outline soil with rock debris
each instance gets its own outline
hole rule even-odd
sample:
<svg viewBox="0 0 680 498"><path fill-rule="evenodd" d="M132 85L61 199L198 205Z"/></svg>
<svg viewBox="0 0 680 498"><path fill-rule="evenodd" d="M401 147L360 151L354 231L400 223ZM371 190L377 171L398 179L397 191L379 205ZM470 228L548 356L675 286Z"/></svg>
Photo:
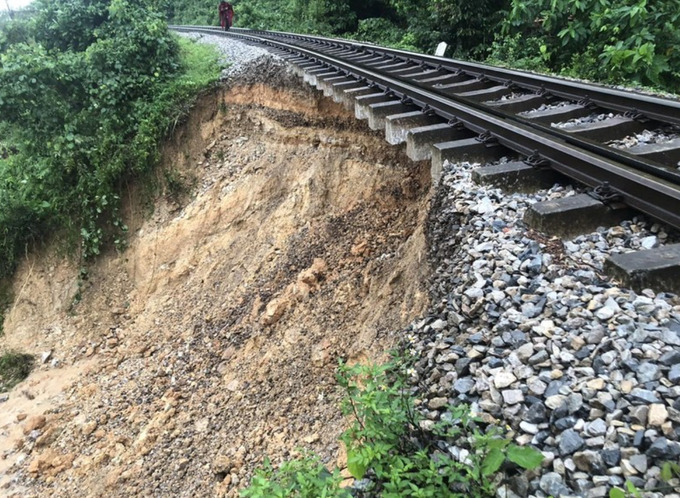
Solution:
<svg viewBox="0 0 680 498"><path fill-rule="evenodd" d="M73 304L78 272L72 262L44 254L31 255L16 274L15 300L5 322L5 345L38 355L46 351L40 370L14 389L2 406L0 482L3 496L235 496L266 456L276 464L304 447L318 452L326 462L344 464L337 437L344 428L335 376L339 358L352 362L379 359L397 340L396 332L424 311L427 304L424 224L429 186L427 165L413 166L400 149L395 149L344 110L294 80L280 62L268 61L266 75L257 61L242 84L237 79L199 102L187 123L177 131L164 152L164 172L195 187L185 203L171 192L157 200L153 215L131 189L126 209L132 234L127 251L103 257L90 268L80 303Z"/></svg>

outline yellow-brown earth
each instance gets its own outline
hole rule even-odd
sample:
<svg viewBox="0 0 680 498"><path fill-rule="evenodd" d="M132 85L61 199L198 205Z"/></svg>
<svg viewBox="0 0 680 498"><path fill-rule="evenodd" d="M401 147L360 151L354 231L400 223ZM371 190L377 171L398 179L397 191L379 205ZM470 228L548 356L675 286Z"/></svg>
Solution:
<svg viewBox="0 0 680 498"><path fill-rule="evenodd" d="M164 150L162 170L195 186L181 202L170 194L157 197L152 213L132 186L127 194L126 213L131 228L128 250L104 255L90 265L79 304L72 304L78 288L78 264L51 251L26 256L13 283L15 301L6 318L3 346L35 354L51 351L51 357L10 393L9 400L0 405L0 494L7 496L233 496L267 455L276 463L295 454L296 448L312 448L328 462L343 461L337 438L344 426L338 403L342 395L334 380L338 360L362 361L379 358L398 341L399 330L425 310L427 269L423 229L429 185L428 165L409 162L401 148L391 147L341 107L288 79L277 90L263 84L233 85L204 96Z"/></svg>

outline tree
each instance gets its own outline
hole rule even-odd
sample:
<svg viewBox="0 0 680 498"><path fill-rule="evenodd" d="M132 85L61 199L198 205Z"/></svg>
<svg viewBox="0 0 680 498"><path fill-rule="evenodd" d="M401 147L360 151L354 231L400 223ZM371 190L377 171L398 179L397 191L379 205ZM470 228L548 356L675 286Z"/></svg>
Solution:
<svg viewBox="0 0 680 498"><path fill-rule="evenodd" d="M165 81L170 81L179 69L178 47L161 14L154 10L151 0L37 0L35 17L11 28L0 37L0 127L10 135L18 152L0 164L0 277L9 274L27 243L58 227L70 226L79 232L84 256L96 253L104 241L107 227L121 226L116 213L118 184L122 179L145 171L153 162L156 144L155 137L154 105L162 96Z"/></svg>
<svg viewBox="0 0 680 498"><path fill-rule="evenodd" d="M678 81L678 71L680 67L680 55L677 48L680 41L680 0L512 0L510 12L503 31L506 37L521 35L525 41L530 38L538 40L549 67L555 71L612 82L633 81L649 85L656 85L671 90L680 88Z"/></svg>

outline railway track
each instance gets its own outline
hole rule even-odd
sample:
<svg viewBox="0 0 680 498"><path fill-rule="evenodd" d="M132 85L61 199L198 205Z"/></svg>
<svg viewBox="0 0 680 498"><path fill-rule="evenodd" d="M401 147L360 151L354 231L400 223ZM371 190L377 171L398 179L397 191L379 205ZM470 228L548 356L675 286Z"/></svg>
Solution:
<svg viewBox="0 0 680 498"><path fill-rule="evenodd" d="M561 174L588 187L587 193L533 206L524 219L535 228L564 237L631 217L631 208L680 230L680 102L672 100L572 81L341 40L286 33L233 29L226 33L212 27L176 26L175 30L229 35L248 42L268 45L296 67L305 80L355 111L358 118L367 118L371 129L385 129L386 139L393 144L406 142L408 155L414 160L431 160L433 181L437 180L445 160L467 160L488 163L501 157L512 157L511 162L479 169L476 176L481 181L504 187L531 184L550 184ZM606 267L635 288L653 284L680 293L680 245L670 245L652 250L612 257Z"/></svg>

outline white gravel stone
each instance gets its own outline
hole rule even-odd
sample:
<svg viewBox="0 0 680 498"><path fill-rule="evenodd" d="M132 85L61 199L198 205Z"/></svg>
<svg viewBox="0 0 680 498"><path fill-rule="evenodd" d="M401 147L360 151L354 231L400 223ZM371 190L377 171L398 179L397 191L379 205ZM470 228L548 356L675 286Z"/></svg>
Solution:
<svg viewBox="0 0 680 498"><path fill-rule="evenodd" d="M659 235L663 230L636 219L565 241L562 260L539 241L529 238L520 220L531 203L575 195L576 188L559 186L530 195L508 194L471 183L472 164L445 165L438 195L445 195L433 227L432 248L437 266L436 281L432 287L437 316L447 315L448 327L441 333L460 348L457 357L472 361L454 383L429 385L429 390L477 404L481 413L512 427L516 444L529 444L558 457L543 466L542 477L531 482L527 496L544 496L536 486L537 480L560 495L586 496L584 490L624 485L623 473L643 480L654 479L650 471L680 450L675 441L680 420L680 389L676 389L680 369L674 367L672 352L680 342L680 298L647 290L640 293L617 287L602 276L606 257L664 243ZM418 345L425 371L439 364L427 357L435 340L426 332ZM577 451L580 466L577 470L573 456ZM650 448L643 456L639 448Z"/></svg>
<svg viewBox="0 0 680 498"><path fill-rule="evenodd" d="M493 379L494 385L497 389L502 389L507 387L517 381L517 377L510 372L503 371L494 375Z"/></svg>
<svg viewBox="0 0 680 498"><path fill-rule="evenodd" d="M229 64L222 72L222 79L229 79L237 76L250 67L248 66L258 59L268 57L280 59L264 48L244 43L232 37L199 33L193 33L175 32L180 36L215 46L222 56L220 60L223 64Z"/></svg>

